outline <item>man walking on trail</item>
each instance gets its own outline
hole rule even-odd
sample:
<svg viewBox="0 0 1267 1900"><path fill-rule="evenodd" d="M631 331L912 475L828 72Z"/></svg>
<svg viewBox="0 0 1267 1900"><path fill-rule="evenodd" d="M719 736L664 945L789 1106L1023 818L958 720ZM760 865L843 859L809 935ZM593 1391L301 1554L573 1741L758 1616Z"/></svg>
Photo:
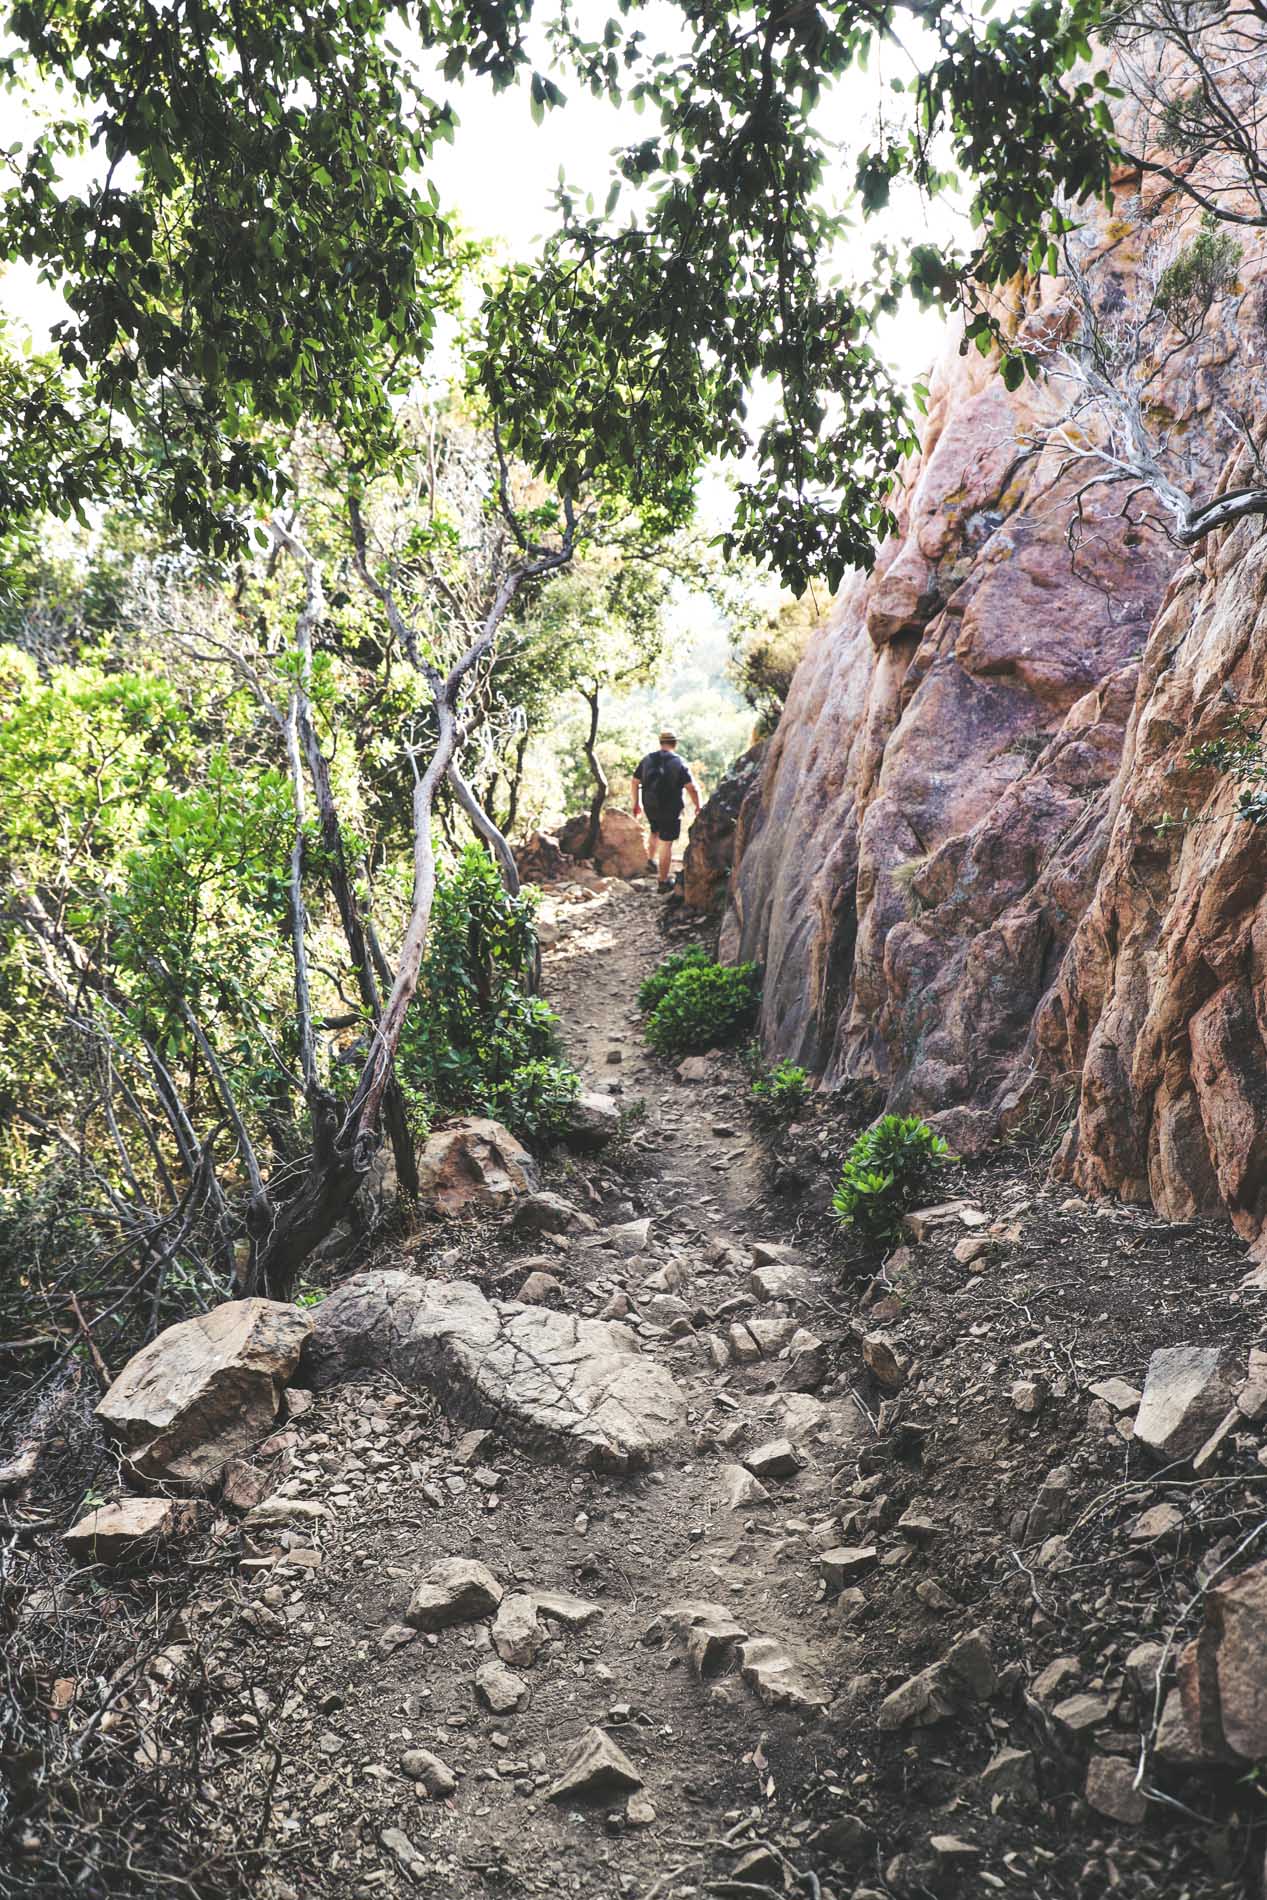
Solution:
<svg viewBox="0 0 1267 1900"><path fill-rule="evenodd" d="M636 819L643 810L650 830L649 854L656 857L660 892L672 891L674 884L671 867L673 843L680 837L684 792L690 796L695 813L700 810L700 798L690 769L676 753L677 739L671 731L662 731L659 736L659 749L647 754L635 769L632 782L633 814Z"/></svg>

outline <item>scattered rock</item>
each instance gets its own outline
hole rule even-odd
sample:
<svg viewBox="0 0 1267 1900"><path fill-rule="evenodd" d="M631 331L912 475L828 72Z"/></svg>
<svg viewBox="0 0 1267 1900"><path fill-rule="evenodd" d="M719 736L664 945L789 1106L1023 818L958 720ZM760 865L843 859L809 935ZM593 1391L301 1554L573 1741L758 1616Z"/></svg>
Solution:
<svg viewBox="0 0 1267 1900"><path fill-rule="evenodd" d="M1157 1349L1150 1359L1141 1402L1135 1419L1134 1440L1168 1461L1188 1458L1200 1448L1233 1405L1241 1381L1236 1360L1226 1348L1215 1346L1180 1346Z"/></svg>
<svg viewBox="0 0 1267 1900"><path fill-rule="evenodd" d="M970 1226L986 1225L987 1215L967 1202L960 1200L910 1212L903 1217L902 1226L909 1239L921 1244L942 1228L959 1224Z"/></svg>
<svg viewBox="0 0 1267 1900"><path fill-rule="evenodd" d="M1227 1583L1221 1583L1212 1588L1206 1600L1207 1628L1202 1637L1203 1647L1213 1645L1218 1704L1223 1742L1236 1754L1254 1762L1267 1759L1267 1562L1258 1562Z"/></svg>
<svg viewBox="0 0 1267 1900"><path fill-rule="evenodd" d="M1110 1711L1107 1697L1082 1691L1064 1699L1054 1705L1051 1711L1053 1720L1072 1735L1082 1735L1103 1726L1108 1720Z"/></svg>
<svg viewBox="0 0 1267 1900"><path fill-rule="evenodd" d="M419 1200L442 1218L456 1218L468 1214L498 1212L510 1207L518 1197L536 1192L538 1185L537 1167L530 1154L503 1125L487 1118L465 1117L432 1135L418 1154Z"/></svg>
<svg viewBox="0 0 1267 1900"><path fill-rule="evenodd" d="M527 1683L500 1660L489 1660L477 1670L475 1681L477 1695L486 1708L496 1715L510 1714L525 1705L530 1693Z"/></svg>
<svg viewBox="0 0 1267 1900"><path fill-rule="evenodd" d="M742 1462L749 1472L761 1479L791 1478L804 1467L806 1460L788 1438L779 1438L767 1442L743 1455Z"/></svg>
<svg viewBox="0 0 1267 1900"><path fill-rule="evenodd" d="M877 1725L883 1730L893 1730L908 1726L927 1726L942 1720L966 1703L987 1700L994 1693L997 1678L988 1641L983 1631L975 1630L960 1638L942 1659L908 1680L886 1697L878 1712Z"/></svg>
<svg viewBox="0 0 1267 1900"><path fill-rule="evenodd" d="M527 1195L518 1202L511 1220L511 1229L518 1237L531 1237L543 1234L575 1235L593 1233L597 1228L597 1221L560 1195L552 1192L538 1192Z"/></svg>
<svg viewBox="0 0 1267 1900"><path fill-rule="evenodd" d="M373 1271L347 1280L319 1309L306 1363L313 1381L322 1387L365 1365L432 1390L451 1413L500 1429L520 1446L600 1469L623 1470L642 1464L677 1435L685 1419L685 1397L664 1367L639 1355L633 1335L620 1326L539 1307L490 1301L470 1283L425 1281L402 1271Z"/></svg>
<svg viewBox="0 0 1267 1900"><path fill-rule="evenodd" d="M1085 1799L1093 1809L1120 1824L1137 1825L1146 1820L1148 1808L1146 1797L1134 1786L1135 1772L1134 1761L1119 1757L1094 1754L1089 1761L1085 1785Z"/></svg>
<svg viewBox="0 0 1267 1900"><path fill-rule="evenodd" d="M773 1638L760 1636L750 1637L739 1645L740 1669L742 1676L763 1704L770 1707L806 1711L824 1706L824 1698L810 1687L787 1654Z"/></svg>
<svg viewBox="0 0 1267 1900"><path fill-rule="evenodd" d="M1031 1684L1030 1693L1035 1700L1044 1706L1053 1701L1080 1679L1081 1669L1076 1657L1063 1656L1055 1659L1043 1669Z"/></svg>
<svg viewBox="0 0 1267 1900"><path fill-rule="evenodd" d="M563 852L574 858L587 857L601 875L628 880L641 879L649 868L645 834L640 824L630 813L608 803L602 810L597 841L592 853L587 851L590 821L588 813L583 813L567 820L558 832L558 843Z"/></svg>
<svg viewBox="0 0 1267 1900"><path fill-rule="evenodd" d="M625 1816L627 1824L632 1827L642 1827L652 1825L657 1818L657 1811L651 1802L644 1796L635 1794L630 1796L625 1809Z"/></svg>
<svg viewBox="0 0 1267 1900"><path fill-rule="evenodd" d="M538 1615L571 1631L586 1629L603 1615L602 1606L559 1591L535 1591L530 1593Z"/></svg>
<svg viewBox="0 0 1267 1900"><path fill-rule="evenodd" d="M899 1390L905 1383L909 1362L898 1352L893 1341L883 1333L869 1333L862 1339L862 1358L879 1385L893 1391Z"/></svg>
<svg viewBox="0 0 1267 1900"><path fill-rule="evenodd" d="M106 1431L122 1445L132 1469L141 1477L191 1486L209 1483L229 1460L248 1449L268 1433L277 1416L283 1384L294 1371L313 1322L294 1305L255 1298L229 1302L165 1330L126 1365L96 1409Z"/></svg>
<svg viewBox="0 0 1267 1900"><path fill-rule="evenodd" d="M838 1591L876 1567L879 1557L878 1549L874 1546L847 1547L839 1546L823 1552L817 1561L820 1573L829 1590Z"/></svg>
<svg viewBox="0 0 1267 1900"><path fill-rule="evenodd" d="M796 1263L787 1261L777 1261L754 1268L749 1276L749 1286L755 1298L760 1301L792 1301L807 1302L814 1297L813 1282L804 1268Z"/></svg>
<svg viewBox="0 0 1267 1900"><path fill-rule="evenodd" d="M719 1474L721 1480L726 1507L732 1511L744 1510L754 1506L769 1505L772 1500L769 1492L752 1473L739 1464L728 1464L721 1467Z"/></svg>
<svg viewBox="0 0 1267 1900"><path fill-rule="evenodd" d="M1037 1799L1034 1759L1031 1751L1013 1748L1002 1748L994 1755L978 1777L979 1784L987 1795L1027 1803Z"/></svg>
<svg viewBox="0 0 1267 1900"><path fill-rule="evenodd" d="M455 1624L481 1619L496 1611L503 1598L503 1588L488 1569L476 1560L455 1558L441 1561L430 1567L414 1591L405 1614L405 1621L415 1628L425 1631L436 1631Z"/></svg>
<svg viewBox="0 0 1267 1900"><path fill-rule="evenodd" d="M1249 1350L1248 1376L1237 1397L1237 1407L1249 1420L1258 1421L1267 1416L1267 1348L1252 1345Z"/></svg>
<svg viewBox="0 0 1267 1900"><path fill-rule="evenodd" d="M823 1384L830 1371L828 1349L823 1340L805 1329L800 1329L793 1336L788 1347L787 1364L783 1382L787 1389L799 1391L813 1391Z"/></svg>
<svg viewBox="0 0 1267 1900"><path fill-rule="evenodd" d="M1010 1394L1012 1406L1017 1412L1027 1416L1035 1416L1041 1409L1046 1397L1047 1389L1045 1381L1039 1377L1014 1381Z"/></svg>
<svg viewBox="0 0 1267 1900"><path fill-rule="evenodd" d="M107 1504L90 1512L64 1533L63 1540L71 1556L79 1563L114 1563L126 1557L150 1552L192 1526L193 1519L190 1507L165 1498L128 1497Z"/></svg>
<svg viewBox="0 0 1267 1900"><path fill-rule="evenodd" d="M685 1083L707 1083L714 1073L715 1065L710 1057L697 1055L685 1058L678 1066L675 1072L679 1080Z"/></svg>
<svg viewBox="0 0 1267 1900"><path fill-rule="evenodd" d="M416 1884L421 1885L430 1878L428 1864L400 1828L390 1827L383 1830L380 1836L382 1845L397 1863L405 1875Z"/></svg>
<svg viewBox="0 0 1267 1900"><path fill-rule="evenodd" d="M625 1754L603 1729L597 1726L588 1729L546 1795L551 1801L608 1796L613 1793L641 1789L643 1780Z"/></svg>
<svg viewBox="0 0 1267 1900"><path fill-rule="evenodd" d="M554 1305L561 1301L564 1291L562 1282L554 1275L541 1271L533 1271L527 1275L518 1291L517 1298L522 1305Z"/></svg>
<svg viewBox="0 0 1267 1900"><path fill-rule="evenodd" d="M563 1139L568 1146L580 1152L594 1152L608 1145L620 1132L621 1111L611 1096L594 1090L579 1092L569 1110L567 1124L563 1132Z"/></svg>
<svg viewBox="0 0 1267 1900"><path fill-rule="evenodd" d="M1092 1383L1088 1389L1092 1396L1101 1400L1117 1413L1129 1414L1137 1410L1142 1398L1141 1390L1120 1377L1111 1377Z"/></svg>
<svg viewBox="0 0 1267 1900"><path fill-rule="evenodd" d="M453 1771L440 1757L425 1749L410 1749L401 1757L402 1772L410 1779L422 1786L432 1799L441 1799L453 1794L457 1787L457 1778Z"/></svg>
<svg viewBox="0 0 1267 1900"><path fill-rule="evenodd" d="M1134 1543L1159 1543L1172 1541L1183 1524L1184 1514L1181 1508L1172 1502L1164 1502L1148 1508L1130 1525L1126 1533L1128 1541Z"/></svg>
<svg viewBox="0 0 1267 1900"><path fill-rule="evenodd" d="M498 1655L504 1663L522 1667L531 1666L548 1636L540 1621L534 1596L522 1592L503 1597L492 1627L492 1640Z"/></svg>

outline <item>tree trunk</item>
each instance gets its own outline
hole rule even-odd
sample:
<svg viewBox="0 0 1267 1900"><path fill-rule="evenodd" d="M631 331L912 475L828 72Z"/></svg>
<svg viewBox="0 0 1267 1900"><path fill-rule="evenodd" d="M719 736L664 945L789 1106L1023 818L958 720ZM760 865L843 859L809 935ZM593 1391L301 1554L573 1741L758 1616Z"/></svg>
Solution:
<svg viewBox="0 0 1267 1900"><path fill-rule="evenodd" d="M581 856L592 858L597 851L601 834L601 815L609 790L608 780L597 755L596 744L599 726L600 698L599 690L596 686L592 691L583 693L590 712L588 735L584 742L584 749L594 783L589 812L589 823Z"/></svg>

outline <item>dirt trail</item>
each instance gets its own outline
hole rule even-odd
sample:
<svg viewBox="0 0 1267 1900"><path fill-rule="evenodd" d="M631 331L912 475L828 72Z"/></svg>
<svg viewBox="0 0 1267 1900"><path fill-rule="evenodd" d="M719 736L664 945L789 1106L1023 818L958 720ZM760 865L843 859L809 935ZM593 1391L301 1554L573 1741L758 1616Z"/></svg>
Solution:
<svg viewBox="0 0 1267 1900"><path fill-rule="evenodd" d="M655 895L613 893L551 904L563 921L545 980L577 1067L631 1111L615 1153L554 1166L547 1184L593 1214L599 1234L517 1243L507 1223L438 1224L376 1249L372 1262L514 1298L530 1271L549 1271L568 1312L624 1320L685 1393L687 1428L650 1469L621 1477L542 1464L383 1373L300 1400L246 1474L273 1512L258 1528L226 1514L167 1570L125 1579L72 1571L56 1537L22 1617L47 1620L60 1687L96 1668L103 1619L122 1611L144 1666L109 1740L129 1776L84 1788L81 1763L63 1819L30 1827L14 1892L159 1893L130 1870L180 1840L192 1892L273 1900L588 1896L609 1900L811 1895L820 1900L947 1900L999 1891L1063 1900L1261 1895L1258 1798L1238 1768L1193 1786L1190 1765L1150 1752L1147 1800L1126 1767L1157 1742L1154 1690L1141 1657L1173 1657L1200 1625L1202 1580L1259 1536L1267 1422L1236 1433L1200 1480L1142 1458L1098 1381L1141 1385L1154 1348L1199 1339L1243 1353L1264 1331L1267 1291L1245 1283L1243 1250L1224 1228L1070 1198L1021 1152L948 1174L943 1192L971 1197L871 1278L821 1213L852 1127L839 1102L822 1102L777 1146L780 1189L747 1115L740 1065L718 1055L689 1083L642 1050L636 987L667 947ZM545 1608L499 1679L492 1618L420 1635L402 1617L422 1573L445 1559L478 1559L510 1595L582 1599ZM623 1751L641 1787L589 1801L549 1798L581 1739L597 1727ZM754 1243L795 1250L783 1300L753 1271ZM803 1380L785 1355L798 1325L821 1337ZM692 1661L686 1605L712 1605ZM1162 1503L1166 1529L1142 1537L1143 1514ZM646 1242L604 1231L647 1218Z"/></svg>
<svg viewBox="0 0 1267 1900"><path fill-rule="evenodd" d="M832 1623L805 1541L810 1519L828 1516L836 1449L856 1431L857 1410L843 1400L821 1412L830 1436L804 1448L805 1469L766 1478L769 1502L730 1509L726 1467L787 1428L787 1398L769 1361L720 1371L690 1318L674 1325L640 1283L666 1267L678 1292L662 1296L701 1326L762 1314L791 1331L792 1309L753 1299L747 1240L778 1238L753 1219L761 1188L757 1146L734 1107L734 1083L719 1060L714 1083L686 1084L640 1051L636 986L664 949L657 898L639 894L585 905L549 960L545 989L564 1020L570 1052L588 1080L644 1107L622 1175L592 1163L601 1225L652 1216L646 1253L632 1260L574 1245L550 1259L571 1310L594 1315L623 1289L644 1315L642 1346L670 1368L689 1398L687 1434L655 1468L632 1477L559 1472L488 1438L474 1450L426 1397L373 1383L324 1394L289 1438L289 1489L329 1507L318 1539L310 1570L261 1565L261 1589L246 1588L245 1626L270 1639L269 1678L293 1660L283 1766L274 1798L284 1820L327 1849L318 1868L297 1854L294 1891L411 1891L411 1879L382 1837L399 1828L420 1857L416 1873L427 1896L588 1894L662 1900L700 1893L703 1871L736 1864L753 1839L778 1829L781 1795L811 1771L831 1677ZM520 1712L493 1715L475 1693L475 1672L493 1657L488 1622L408 1640L399 1618L415 1581L427 1564L446 1557L480 1558L509 1590L569 1591L602 1611L584 1630L557 1629L533 1663L519 1670L531 1697ZM772 1639L758 1654L767 1694L799 1706L768 1707L733 1667L701 1680L687 1663L684 1633L663 1620L665 1607L700 1598L724 1607L747 1637ZM555 1802L545 1797L580 1736L598 1724L620 1745L642 1779L641 1801ZM525 1253L451 1257L447 1232L417 1256L421 1268L471 1272L505 1296L526 1274ZM418 1799L400 1764L409 1748L433 1750L460 1779L451 1799ZM577 1173L554 1184L578 1191Z"/></svg>

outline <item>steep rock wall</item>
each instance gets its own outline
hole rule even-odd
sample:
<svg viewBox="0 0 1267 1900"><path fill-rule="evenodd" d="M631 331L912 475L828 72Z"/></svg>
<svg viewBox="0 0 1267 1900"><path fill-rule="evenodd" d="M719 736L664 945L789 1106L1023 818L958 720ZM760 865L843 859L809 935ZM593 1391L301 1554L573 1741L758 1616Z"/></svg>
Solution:
<svg viewBox="0 0 1267 1900"><path fill-rule="evenodd" d="M922 449L901 500L898 529L870 574L849 586L801 665L758 785L743 807L722 950L765 963L764 1037L769 1049L805 1060L832 1085L857 1076L882 1080L891 1105L933 1116L968 1152L1036 1106L1034 1075L1081 1068L1073 1038L1034 1029L1104 865L1115 782L1147 634L1180 556L1114 488L1083 494L1081 524L1070 541L1080 479L1054 452L1026 452L1053 399L1033 384L1010 396L987 361L950 350L936 371ZM1173 355L1162 395L1174 418L1169 471L1195 494L1212 491L1228 444L1225 403L1257 374L1245 339L1246 298L1239 326ZM1130 296L1142 263L1128 180L1103 234L1097 286L1104 309ZM1061 286L1016 318L1033 327L1057 320Z"/></svg>
<svg viewBox="0 0 1267 1900"><path fill-rule="evenodd" d="M1227 774L1191 763L1192 747L1224 735L1236 704L1261 724L1267 703L1267 534L1261 522L1248 522L1207 542L1200 560L1177 574L1148 643L1096 888L1033 1033L1032 1052L1040 1075L1078 1074L1077 1114L1057 1169L1083 1189L1149 1200L1174 1219L1225 1210L1244 1237L1258 1242L1267 1227L1267 830L1237 814L1237 788ZM1247 465L1230 470L1232 483L1254 478Z"/></svg>

